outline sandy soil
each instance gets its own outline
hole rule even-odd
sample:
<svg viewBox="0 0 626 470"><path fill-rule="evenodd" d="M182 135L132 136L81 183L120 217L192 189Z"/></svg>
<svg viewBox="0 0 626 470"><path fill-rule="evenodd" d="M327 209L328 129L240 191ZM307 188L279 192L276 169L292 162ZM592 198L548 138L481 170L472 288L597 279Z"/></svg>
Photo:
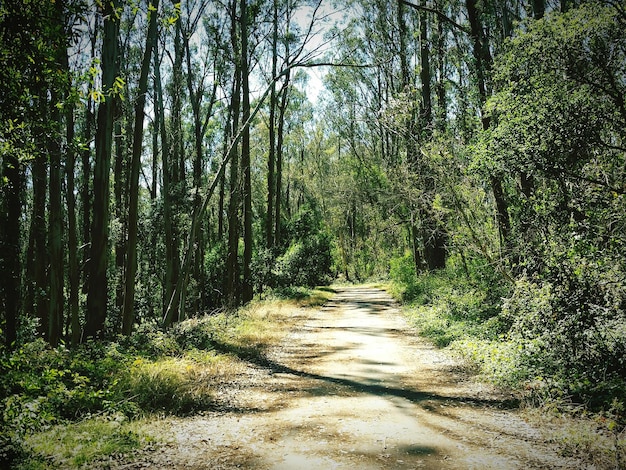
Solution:
<svg viewBox="0 0 626 470"><path fill-rule="evenodd" d="M161 435L171 436L168 441L140 455L135 462L119 465L124 468L259 469L481 469L580 468L576 463L557 456L537 431L519 417L507 398L471 380L450 357L411 334L408 325L392 300L384 291L366 288L342 288L330 303L317 310L309 309L296 330L270 356L270 360L252 367L244 379L222 390L224 409L195 417L167 419L155 424Z"/></svg>

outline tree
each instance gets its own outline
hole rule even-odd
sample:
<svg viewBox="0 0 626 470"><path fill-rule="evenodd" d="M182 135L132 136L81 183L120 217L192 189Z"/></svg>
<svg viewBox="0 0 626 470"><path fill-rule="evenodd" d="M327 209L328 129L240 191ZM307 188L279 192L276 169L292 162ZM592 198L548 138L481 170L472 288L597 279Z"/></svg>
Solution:
<svg viewBox="0 0 626 470"><path fill-rule="evenodd" d="M481 21L481 14L476 0L467 0L466 3L467 12L470 25L470 32L473 44L472 48L477 84L481 105L484 105L489 95L487 87L487 77L492 65L492 60L487 39L485 35ZM502 242L504 246L508 249L510 248L510 233L511 229L508 208L501 180L497 174L493 173L489 176L495 202L498 225ZM482 114L481 119L483 130L489 129L490 124L490 117L486 114Z"/></svg>
<svg viewBox="0 0 626 470"><path fill-rule="evenodd" d="M84 334L85 338L103 337L107 312L108 284L107 270L110 251L109 244L109 197L110 191L109 187L113 129L113 119L119 86L118 75L118 46L119 22L122 5L121 0L113 0L102 4L101 15L104 21L102 47L102 92L104 97L98 108L95 142L95 150L93 216L91 232L89 288L87 302L87 313Z"/></svg>
<svg viewBox="0 0 626 470"><path fill-rule="evenodd" d="M139 177L141 162L146 94L148 87L148 77L152 59L152 51L157 39L157 23L159 0L153 0L148 7L148 14L149 22L141 68L136 101L132 151L130 169L128 229L128 245L122 325L122 333L127 335L131 333L134 319L135 279L137 268L137 243L139 187Z"/></svg>

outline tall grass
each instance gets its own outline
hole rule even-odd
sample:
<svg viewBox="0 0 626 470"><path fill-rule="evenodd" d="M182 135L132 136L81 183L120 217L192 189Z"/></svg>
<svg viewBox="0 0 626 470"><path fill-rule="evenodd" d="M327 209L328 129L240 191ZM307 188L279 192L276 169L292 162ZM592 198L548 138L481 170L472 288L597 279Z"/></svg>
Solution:
<svg viewBox="0 0 626 470"><path fill-rule="evenodd" d="M280 341L298 315L301 307L318 305L333 295L330 290L298 290L298 295L274 295L263 301L257 300L235 312L226 312L189 319L164 332L151 322L140 325L131 337L120 337L114 342L91 342L73 350L63 347L51 348L41 341L25 345L12 354L0 355L0 397L4 411L0 417L0 468L75 468L84 467L115 452L126 452L144 446L151 438L141 427L142 420L153 415L185 415L221 406L217 401L216 392L245 373L250 361L258 364L272 345Z"/></svg>

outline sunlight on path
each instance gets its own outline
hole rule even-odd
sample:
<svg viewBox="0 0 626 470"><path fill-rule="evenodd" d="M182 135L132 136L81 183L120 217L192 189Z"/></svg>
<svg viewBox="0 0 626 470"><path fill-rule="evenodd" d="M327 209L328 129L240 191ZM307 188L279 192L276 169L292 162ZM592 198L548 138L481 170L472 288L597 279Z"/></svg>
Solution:
<svg viewBox="0 0 626 470"><path fill-rule="evenodd" d="M488 469L573 468L572 462L563 461L540 445L537 432L509 410L503 409L501 400L476 384L459 380L454 361L441 352L409 334L407 324L390 297L380 289L342 288L327 305L310 313L304 323L262 367L268 374L262 383L241 392L250 411L217 413L195 418L180 419L170 426L175 432L171 442L152 457L151 463L164 468L337 469L421 468L436 469Z"/></svg>

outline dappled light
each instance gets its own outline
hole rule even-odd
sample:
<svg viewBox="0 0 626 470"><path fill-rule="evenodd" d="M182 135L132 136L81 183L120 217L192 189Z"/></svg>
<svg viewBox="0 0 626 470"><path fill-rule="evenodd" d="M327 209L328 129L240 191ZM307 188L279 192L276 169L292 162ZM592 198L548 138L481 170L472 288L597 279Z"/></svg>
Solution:
<svg viewBox="0 0 626 470"><path fill-rule="evenodd" d="M623 0L0 0L0 468L23 470L58 468L435 468L622 468L626 463L626 9Z"/></svg>

